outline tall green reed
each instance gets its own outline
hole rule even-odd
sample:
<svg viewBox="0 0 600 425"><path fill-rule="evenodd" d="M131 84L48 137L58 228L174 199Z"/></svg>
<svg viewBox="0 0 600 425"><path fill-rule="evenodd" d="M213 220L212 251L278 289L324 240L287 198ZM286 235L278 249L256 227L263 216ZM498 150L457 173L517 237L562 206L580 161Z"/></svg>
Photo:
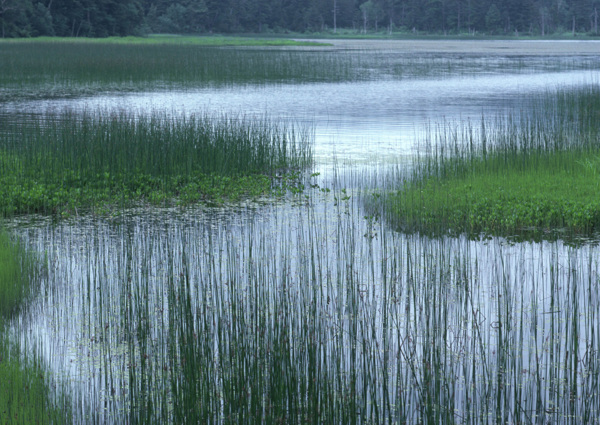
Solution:
<svg viewBox="0 0 600 425"><path fill-rule="evenodd" d="M354 72L351 67L353 59L335 52L323 52L322 47L315 50L214 47L183 45L93 44L62 42L35 42L31 43L3 43L0 47L0 80L3 88L0 92L0 98L6 99L27 97L32 98L87 94L105 90L134 91L146 89L177 88L223 85L279 83L293 81L312 82L348 80Z"/></svg>
<svg viewBox="0 0 600 425"><path fill-rule="evenodd" d="M308 131L265 118L256 120L240 116L181 115L173 116L158 111L147 115L105 111L76 113L68 112L45 115L18 123L11 122L3 129L1 143L4 152L11 155L10 160L16 160L20 174L51 179L63 169L69 170L84 180L102 178L101 173L133 175L139 173L155 176L187 175L200 172L206 174L233 175L259 173L273 174L277 171L300 168L310 162L311 149Z"/></svg>
<svg viewBox="0 0 600 425"><path fill-rule="evenodd" d="M95 332L96 361L82 369L82 376L102 376L101 382L89 387L90 407L98 403L107 406L96 421L109 417L121 423L278 423L468 423L553 421L568 424L599 420L596 390L598 383L598 278L597 246L571 248L560 242L509 244L500 239L484 243L461 238L430 238L391 232L384 222L363 220L359 201L350 197L343 201L265 208L241 221L235 212L229 218L162 215L124 219L120 226L101 224L55 245L49 255L63 258L54 279L74 282L72 289L60 288L52 314L60 323L61 297L80 299L86 332L75 326L77 336ZM65 226L65 233L57 232L56 240L73 233Z"/></svg>
<svg viewBox="0 0 600 425"><path fill-rule="evenodd" d="M14 240L0 227L0 424L45 424L70 423L71 414L65 402L52 388L46 374L46 370L37 358L30 358L21 351L23 345L15 341L10 331L10 322L21 315L39 282L39 265L33 255L28 252L23 245Z"/></svg>
<svg viewBox="0 0 600 425"><path fill-rule="evenodd" d="M600 227L600 206L595 195L599 182L600 135L597 118L600 107L597 84L590 87L549 93L533 100L531 111L501 116L492 121L483 116L480 124L443 125L431 133L421 155L415 160L411 175L399 176L395 195L389 198L389 219L405 231L424 231L432 234L455 233L516 235L530 233L556 237L556 229L573 234L590 234Z"/></svg>
<svg viewBox="0 0 600 425"><path fill-rule="evenodd" d="M19 349L10 338L4 329L0 329L0 424L4 425L13 424L66 424L71 423L71 415L70 406L56 394L56 385L51 384L46 374L47 370L37 361L24 358Z"/></svg>
<svg viewBox="0 0 600 425"><path fill-rule="evenodd" d="M45 115L20 122L7 123L0 133L0 174L2 181L3 209L8 215L12 212L51 212L65 203L84 207L95 202L95 198L111 200L150 197L157 191L162 197L193 196L199 197L215 192L221 196L235 193L238 188L231 184L232 180L248 187L254 181L242 179L259 175L272 178L300 171L312 163L312 136L311 129L265 118L257 120L241 117L198 115L170 116L166 113L136 114L124 112L99 111L80 114L69 112ZM266 182L255 178L263 191Z"/></svg>
<svg viewBox="0 0 600 425"><path fill-rule="evenodd" d="M511 72L552 71L570 69L597 69L597 58L527 58L527 64L520 58L506 58L471 56L412 54L398 55L388 51L350 51L331 49L326 47L292 48L216 47L192 45L121 43L88 43L64 41L34 41L25 43L2 42L0 49L0 100L88 95L108 91L133 91L248 84L346 82L390 78L396 79L433 78L450 75L466 75Z"/></svg>
<svg viewBox="0 0 600 425"><path fill-rule="evenodd" d="M19 243L15 241L0 227L0 320L6 320L16 315L25 303L30 294L32 281L36 279L35 273L34 260Z"/></svg>

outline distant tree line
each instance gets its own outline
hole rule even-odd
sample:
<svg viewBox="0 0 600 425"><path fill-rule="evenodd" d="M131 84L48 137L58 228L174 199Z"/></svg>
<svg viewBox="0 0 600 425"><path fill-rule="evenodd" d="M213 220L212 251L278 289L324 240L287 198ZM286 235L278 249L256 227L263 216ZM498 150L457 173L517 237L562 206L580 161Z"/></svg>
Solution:
<svg viewBox="0 0 600 425"><path fill-rule="evenodd" d="M407 31L450 34L462 33L505 34L537 34L542 35L565 32L598 34L598 15L600 11L600 0L287 0L0 0L0 32L2 37L21 37L47 35L101 37L115 35L138 35L150 33L198 33L217 32L222 33L304 32L337 31L341 28L350 28L360 32Z"/></svg>

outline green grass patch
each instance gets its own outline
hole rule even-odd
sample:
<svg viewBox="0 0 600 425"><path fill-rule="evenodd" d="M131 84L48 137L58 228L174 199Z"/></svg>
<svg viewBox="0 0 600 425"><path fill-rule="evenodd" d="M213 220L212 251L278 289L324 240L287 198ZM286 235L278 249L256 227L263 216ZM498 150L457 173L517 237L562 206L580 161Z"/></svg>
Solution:
<svg viewBox="0 0 600 425"><path fill-rule="evenodd" d="M8 234L0 228L0 328L1 330L2 320L11 318L21 308L30 292L30 283L33 277L33 260L19 244L12 241Z"/></svg>
<svg viewBox="0 0 600 425"><path fill-rule="evenodd" d="M556 158L548 158L548 165L524 170L508 166L502 172L486 170L487 161L481 161L468 176L455 176L443 179L427 178L417 184L408 183L402 193L393 197L393 207L396 214L405 218L405 225L428 229L442 228L455 233L506 235L519 235L529 231L536 233L549 233L554 230L576 233L593 233L600 228L600 151L593 154L581 153L563 158L558 153ZM562 161L572 162L572 169L559 168L555 169L549 164Z"/></svg>
<svg viewBox="0 0 600 425"><path fill-rule="evenodd" d="M497 120L493 122L483 122L477 136L473 128L451 129L436 135L437 145L416 164L414 174L402 181L399 188L386 199L391 220L403 231L417 231L431 234L464 233L475 236L486 235L552 237L568 235L594 234L600 230L600 144L598 120L600 105L598 98L598 86L594 88L547 96L539 102L531 115Z"/></svg>
<svg viewBox="0 0 600 425"><path fill-rule="evenodd" d="M82 37L42 37L11 39L4 39L0 41L0 44L5 43L17 44L22 43L71 43L92 45L105 44L134 45L177 45L210 46L216 47L223 46L261 46L265 47L272 46L329 46L329 44L303 40L296 40L289 38L280 38L249 36L226 36L220 35L200 36L169 34L154 34L143 37L137 37L133 36L121 37L92 38Z"/></svg>
<svg viewBox="0 0 600 425"><path fill-rule="evenodd" d="M0 132L0 209L6 216L25 213L59 214L76 213L78 209L103 209L142 203L159 204L236 201L243 197L254 198L273 193L273 189L297 187L298 172L312 163L312 132L265 119L252 121L239 117L183 116L171 117L159 113L136 116L125 113L74 114L66 112L61 114L44 116L9 124Z"/></svg>
<svg viewBox="0 0 600 425"><path fill-rule="evenodd" d="M67 424L72 422L68 406L63 401L54 401L51 396L55 391L48 383L43 368L35 362L21 360L15 347L11 345L6 336L2 334L0 329L0 425L19 424Z"/></svg>
<svg viewBox="0 0 600 425"><path fill-rule="evenodd" d="M279 44L274 40L255 41L256 45L248 47L244 45L245 39L207 38L205 45L184 37L160 37L156 38L122 39L48 39L16 40L0 43L0 102L28 98L47 98L88 95L100 92L181 89L212 86L277 83L293 81L319 82L324 81L336 81L349 78L351 60L323 49L312 50L259 47L268 44Z"/></svg>
<svg viewBox="0 0 600 425"><path fill-rule="evenodd" d="M0 425L11 424L61 424L70 422L70 418L66 411L65 404L61 406L51 399L50 395L53 391L49 386L42 367L34 362L22 359L16 346L9 341L8 334L6 330L7 322L19 312L23 307L32 290L32 286L38 278L36 271L37 266L33 257L18 243L14 242L6 232L0 229Z"/></svg>

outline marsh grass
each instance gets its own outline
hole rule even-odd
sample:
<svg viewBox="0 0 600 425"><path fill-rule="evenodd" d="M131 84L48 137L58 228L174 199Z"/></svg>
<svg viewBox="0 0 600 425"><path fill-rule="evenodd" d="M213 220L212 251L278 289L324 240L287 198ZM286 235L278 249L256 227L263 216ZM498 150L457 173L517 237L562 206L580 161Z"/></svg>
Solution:
<svg viewBox="0 0 600 425"><path fill-rule="evenodd" d="M54 388L49 383L46 369L34 361L23 359L22 355L9 339L3 329L0 329L0 424L4 425L15 424L66 424L71 423L71 412L69 407L64 401L56 401L53 397L59 398Z"/></svg>
<svg viewBox="0 0 600 425"><path fill-rule="evenodd" d="M595 233L600 227L600 204L597 195L600 184L600 135L598 121L600 110L598 85L590 88L547 94L545 98L538 99L532 113L502 117L492 121L483 118L479 125L470 125L440 127L432 134L429 147L424 155L415 162L413 175L403 179L397 192L389 199L388 210L392 221L405 231L421 231L432 234L465 233L475 236L488 235L552 237Z"/></svg>
<svg viewBox="0 0 600 425"><path fill-rule="evenodd" d="M37 362L24 357L15 343L9 338L8 323L22 311L40 279L37 271L39 267L32 255L27 252L23 246L12 240L4 230L0 228L0 424L61 424L70 422L70 412L65 403L53 398L53 392L46 377L46 370Z"/></svg>
<svg viewBox="0 0 600 425"><path fill-rule="evenodd" d="M202 46L183 44L96 43L39 41L20 43L0 43L0 100L6 100L87 95L107 91L131 91L231 85L279 83L298 81L309 82L346 80L350 78L352 59L332 52L293 50L277 50L262 48L243 48Z"/></svg>
<svg viewBox="0 0 600 425"><path fill-rule="evenodd" d="M390 231L382 220L363 221L358 199L348 198L335 204L328 194L325 204L265 209L242 223L187 217L130 218L117 227L100 224L79 233L67 227L49 239L66 242L52 245L50 256L64 259L53 273L55 282L72 281L71 289L55 285L50 317L62 324L66 302L71 306L65 336L72 330L81 350L93 352L91 360L73 358L82 364L76 375L90 379L76 406L87 400L97 423L110 419L117 423L435 423L475 424L548 421L561 424L593 423L599 419L598 277L600 272L597 246L570 248L559 242L508 244L498 239L485 244L461 238L429 238ZM85 423L90 418L77 417L76 422ZM61 360L71 365L72 356ZM49 240L43 231L39 240Z"/></svg>
<svg viewBox="0 0 600 425"><path fill-rule="evenodd" d="M21 229L29 246L47 253L50 267L32 314L14 332L45 347L40 352L70 389L74 423L216 423L448 424L531 423L580 424L600 421L599 255L597 246L567 247L562 242L510 243L500 238L481 243L460 236L435 238L393 231L374 214L366 217L361 196L336 183L331 191L318 188L295 203L197 211L150 209L108 220L89 214ZM257 171L267 178L311 162L302 134L259 124L186 117L140 116L101 113L82 115L65 113L4 126L0 176L10 183L1 197L26 211L49 211L100 201L159 198L185 192L177 183L182 173L206 173L213 188L220 179L247 178ZM493 143L480 144L474 135L474 149L463 148L449 136L431 161L419 162L421 175L442 178L468 175L467 162L482 158L481 170L503 171L500 155L492 161ZM56 79L61 91L79 71L81 86L103 77L87 62ZM537 153L522 157L517 147L512 165L533 163L567 165L569 160ZM137 87L146 67L126 75L111 63L106 77ZM563 147L579 127L592 128L582 112L571 118ZM61 72L58 68L44 76L41 66L33 77L41 87ZM105 51L108 63L122 54L111 48ZM224 82L235 73L220 64ZM489 125L479 133L492 141ZM183 176L184 188L194 182L194 177ZM43 60L49 54L35 47ZM191 186L194 197L204 192ZM147 82L161 73L148 73Z"/></svg>
<svg viewBox="0 0 600 425"><path fill-rule="evenodd" d="M65 43L95 45L102 44L149 45L185 45L219 47L226 46L253 46L257 47L272 46L326 46L329 44L302 40L296 40L288 38L245 36L222 36L218 35L206 36L181 35L171 34L152 34L145 37L132 36L120 37L93 38L79 37L41 37L14 39L4 39L1 43L10 43L14 44L21 43Z"/></svg>
<svg viewBox="0 0 600 425"><path fill-rule="evenodd" d="M598 69L598 59L594 57L573 59L556 57L552 58L507 58L468 56L457 58L453 52L447 55L415 54L399 56L386 51L356 51L334 50L327 47L215 46L196 44L195 38L175 37L154 37L146 39L113 39L94 41L85 40L37 39L14 42L0 42L0 101L16 101L27 99L62 98L72 96L85 96L109 92L133 92L146 90L184 90L201 87L278 84L351 82L378 79L404 79L437 78L450 75L470 75L511 72L553 71L571 69ZM216 40L221 43L218 37L198 40Z"/></svg>
<svg viewBox="0 0 600 425"><path fill-rule="evenodd" d="M293 187L290 177L310 166L312 159L312 134L310 129L265 119L252 121L243 117L179 115L171 117L164 113L140 114L99 112L78 114L67 112L36 117L16 123L9 123L0 131L0 180L1 208L6 215L37 212L48 214L106 205L124 205L142 201L158 204L174 201L189 203L203 201L220 202L224 199L236 200L243 196L256 197L271 193L274 184Z"/></svg>
<svg viewBox="0 0 600 425"><path fill-rule="evenodd" d="M33 259L20 244L12 240L8 234L0 227L0 319L7 320L17 314L28 298L31 290L30 286L32 281L37 277L34 274L34 263Z"/></svg>

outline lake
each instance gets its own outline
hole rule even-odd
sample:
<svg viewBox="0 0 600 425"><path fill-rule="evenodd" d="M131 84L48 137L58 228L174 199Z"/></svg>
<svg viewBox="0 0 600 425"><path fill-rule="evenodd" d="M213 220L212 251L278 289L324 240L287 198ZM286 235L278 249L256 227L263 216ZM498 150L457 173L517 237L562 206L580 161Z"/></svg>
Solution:
<svg viewBox="0 0 600 425"><path fill-rule="evenodd" d="M276 201L244 202L215 207L129 209L109 217L82 215L60 220L37 216L14 218L7 223L33 250L43 254L49 264L38 295L12 328L13 337L40 357L71 398L76 423L197 422L230 423L254 418L257 422L420 423L430 420L442 423L599 423L600 417L599 253L596 241L518 241L502 238L432 237L398 232L364 207L392 170L406 170L440 128L479 127L483 117L492 119L535 107L535 98L562 89L585 87L600 82L600 42L439 42L333 41L332 48L297 49L307 55L336 54L359 68L343 81L290 81L194 85L190 87L119 91L103 91L66 98L12 100L0 106L0 115L7 120L49 111L124 110L142 114L158 110L176 115L214 113L237 117L272 117L307 127L314 133L315 172L305 193ZM286 49L273 49L272 55L285 54Z"/></svg>

